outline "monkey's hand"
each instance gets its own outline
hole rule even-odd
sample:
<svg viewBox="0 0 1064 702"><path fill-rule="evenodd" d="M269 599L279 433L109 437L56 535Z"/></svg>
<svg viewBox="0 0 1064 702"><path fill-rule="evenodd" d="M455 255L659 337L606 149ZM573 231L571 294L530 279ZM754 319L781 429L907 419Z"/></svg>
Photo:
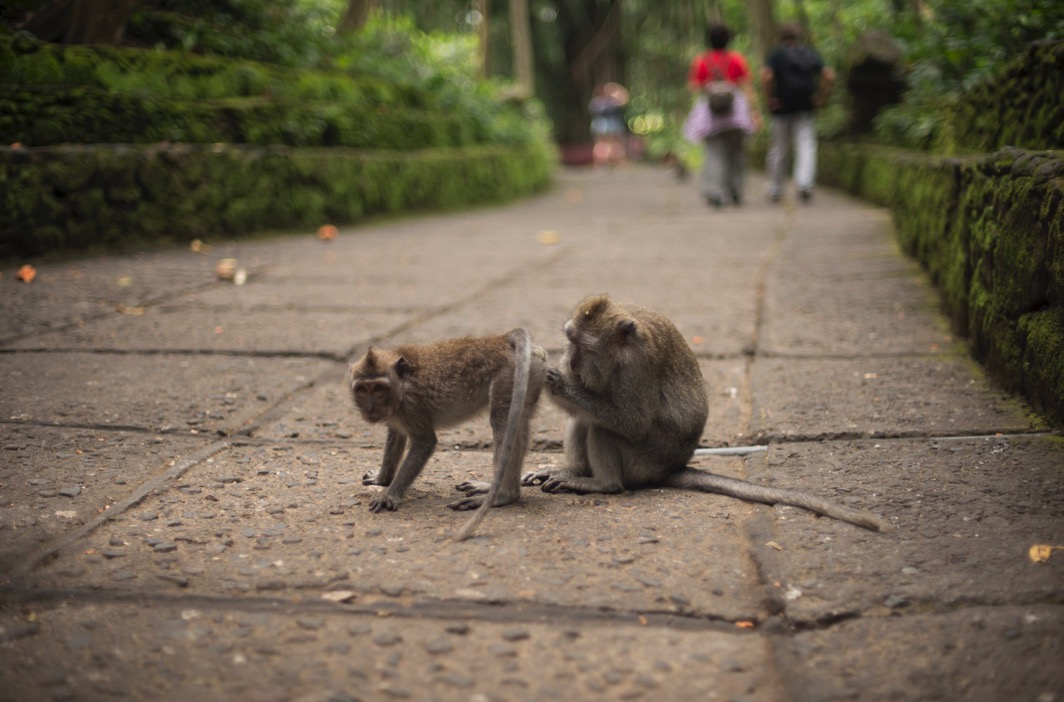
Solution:
<svg viewBox="0 0 1064 702"><path fill-rule="evenodd" d="M539 471L526 473L521 479L521 486L535 486L540 485L551 479L558 471L552 470L541 470Z"/></svg>
<svg viewBox="0 0 1064 702"><path fill-rule="evenodd" d="M545 385L552 401L569 414L576 414L580 409L579 405L574 399L574 393L579 387L566 378L562 372L554 368L548 368Z"/></svg>
<svg viewBox="0 0 1064 702"><path fill-rule="evenodd" d="M372 485L381 486L387 486L391 483L380 480L380 472L366 472L362 478L362 484L368 486Z"/></svg>
<svg viewBox="0 0 1064 702"><path fill-rule="evenodd" d="M456 511L469 511L478 509L483 502L483 498L475 497L466 497L447 504L447 507Z"/></svg>
<svg viewBox="0 0 1064 702"><path fill-rule="evenodd" d="M545 384L549 392L554 395L564 395L567 383L562 373L557 369L552 367L547 369L547 374Z"/></svg>
<svg viewBox="0 0 1064 702"><path fill-rule="evenodd" d="M387 495L382 495L382 496L371 501L369 507L370 511L376 513L384 511L390 511L395 512L398 508L398 502Z"/></svg>
<svg viewBox="0 0 1064 702"><path fill-rule="evenodd" d="M550 493L566 493L585 494L596 493L613 494L623 492L623 487L618 484L609 483L592 477L587 477L562 474L552 477L543 483L541 490Z"/></svg>
<svg viewBox="0 0 1064 702"><path fill-rule="evenodd" d="M468 496L488 493L490 489L490 483L482 481L470 480L471 481L466 481L455 486L456 490L463 492Z"/></svg>

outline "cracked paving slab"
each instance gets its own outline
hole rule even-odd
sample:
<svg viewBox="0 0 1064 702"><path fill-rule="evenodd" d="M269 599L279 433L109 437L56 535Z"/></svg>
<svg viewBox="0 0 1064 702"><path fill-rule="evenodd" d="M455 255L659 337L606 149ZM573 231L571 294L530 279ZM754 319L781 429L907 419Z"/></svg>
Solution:
<svg viewBox="0 0 1064 702"><path fill-rule="evenodd" d="M205 445L204 439L192 437L166 437L132 432L98 431L6 424L0 426L1 461L0 466L0 572L9 573L24 561L27 554L105 512L135 486L162 472L181 456Z"/></svg>
<svg viewBox="0 0 1064 702"><path fill-rule="evenodd" d="M1059 699L1064 689L1064 671L1059 662L1064 659L1064 616L1059 607L1033 605L1029 606L973 607L955 611L916 613L904 616L872 617L842 622L828 629L800 633L790 638L777 638L772 641L780 677L803 692L803 698L832 702L839 700L986 700L1020 699L1047 702Z"/></svg>
<svg viewBox="0 0 1064 702"><path fill-rule="evenodd" d="M60 332L42 334L12 343L8 347L21 350L38 349L141 351L164 350L168 353L227 353L267 355L327 355L334 358L345 358L352 348L386 334L409 319L408 313L346 310L248 310L237 307L202 307L187 301L150 308L137 315L115 314Z"/></svg>
<svg viewBox="0 0 1064 702"><path fill-rule="evenodd" d="M89 422L98 427L135 428L156 432L228 434L245 427L283 397L312 383L316 377L338 365L327 360L300 358L264 358L240 356L133 355L123 354L61 352L51 353L0 354L0 374L6 391L0 397L0 416L9 421L58 425Z"/></svg>
<svg viewBox="0 0 1064 702"><path fill-rule="evenodd" d="M997 432L1019 433L1044 429L1044 424L1003 391L991 387L984 377L976 374L972 361L954 356L934 357L890 357L827 359L798 359L756 358L753 363L751 384L753 403L750 432L761 440L843 436L984 434Z"/></svg>
<svg viewBox="0 0 1064 702"><path fill-rule="evenodd" d="M1034 543L1058 544L1064 516L1064 442L1045 436L950 440L912 440L833 442L826 444L791 444L772 447L764 473L749 471L753 480L772 478L771 485L816 491L852 506L872 508L893 524L893 530L878 535L787 507L772 508L774 527L755 531L751 541L764 581L778 584L776 595L789 620L800 627L851 616L878 616L967 606L1057 602L1064 579L1064 557L1041 564L1031 563L1027 552Z"/></svg>
<svg viewBox="0 0 1064 702"><path fill-rule="evenodd" d="M174 591L233 595L346 588L361 596L480 602L523 602L608 610L681 613L727 621L763 619L756 578L744 549L742 524L754 507L725 497L672 490L649 490L614 496L551 495L526 487L518 504L491 511L473 540L457 544L451 537L470 515L449 510L446 504L462 496L452 486L469 479L484 479L489 472L490 452L438 452L395 513L370 513L367 505L383 488L361 485L361 475L377 466L379 452L333 447L235 446L186 471L169 491L148 495L140 504L114 517L29 576L37 588L89 588L130 591L160 587ZM556 454L532 454L527 465L550 467L561 458ZM741 466L737 459L719 459L715 465L733 473Z"/></svg>
<svg viewBox="0 0 1064 702"><path fill-rule="evenodd" d="M578 618L516 622L470 620L458 611L408 617L352 611L343 605L324 606L294 598L247 607L247 602L155 598L114 602L35 603L26 612L0 611L0 639L9 647L0 675L0 684L11 699L116 698L182 702L189 699L240 699L285 702L299 689L299 700L430 699L450 701L519 699L650 700L665 694L674 699L775 699L781 687L771 672L769 643L742 631L672 629L637 619L597 621ZM677 675L692 665L714 674Z"/></svg>

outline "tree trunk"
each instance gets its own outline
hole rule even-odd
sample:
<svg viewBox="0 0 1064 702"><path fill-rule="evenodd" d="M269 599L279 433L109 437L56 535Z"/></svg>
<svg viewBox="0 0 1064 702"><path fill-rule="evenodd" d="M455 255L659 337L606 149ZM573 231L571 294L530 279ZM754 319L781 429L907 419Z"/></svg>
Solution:
<svg viewBox="0 0 1064 702"><path fill-rule="evenodd" d="M475 9L479 10L481 14L481 21L477 27L481 55L480 70L480 78L486 78L489 74L490 46L489 21L489 12L490 0L477 0L473 5Z"/></svg>
<svg viewBox="0 0 1064 702"><path fill-rule="evenodd" d="M46 41L69 44L120 44L129 18L139 0L53 0L32 16L23 29Z"/></svg>
<svg viewBox="0 0 1064 702"><path fill-rule="evenodd" d="M815 46L816 42L809 17L804 0L794 0L795 10L799 26L801 27L805 41L809 44Z"/></svg>
<svg viewBox="0 0 1064 702"><path fill-rule="evenodd" d="M524 96L531 96L535 93L533 65L533 51L530 30L528 0L510 0L510 22L514 56L515 78Z"/></svg>
<svg viewBox="0 0 1064 702"><path fill-rule="evenodd" d="M376 0L349 0L347 7L337 27L337 34L343 34L354 33L361 29L365 24L371 10L375 8L376 4Z"/></svg>
<svg viewBox="0 0 1064 702"><path fill-rule="evenodd" d="M777 31L772 0L746 0L747 11L751 23L754 54L758 57L757 63L763 62L768 53L777 42Z"/></svg>

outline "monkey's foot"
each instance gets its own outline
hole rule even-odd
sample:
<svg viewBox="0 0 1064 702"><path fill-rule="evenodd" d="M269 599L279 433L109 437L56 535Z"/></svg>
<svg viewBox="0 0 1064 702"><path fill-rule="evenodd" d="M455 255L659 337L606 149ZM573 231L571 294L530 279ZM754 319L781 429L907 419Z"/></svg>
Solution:
<svg viewBox="0 0 1064 702"><path fill-rule="evenodd" d="M526 473L521 479L521 486L532 486L543 485L549 482L554 481L566 480L586 476L590 476L590 469L584 470L569 467L547 469Z"/></svg>
<svg viewBox="0 0 1064 702"><path fill-rule="evenodd" d="M387 487L390 483L381 481L379 477L379 472L366 472L362 478L362 484L367 486L374 485Z"/></svg>
<svg viewBox="0 0 1064 702"><path fill-rule="evenodd" d="M560 493L558 492L581 494L599 493L608 494L619 493L623 491L623 486L608 484L593 478L573 476L556 475L543 482L541 489L545 492L552 493Z"/></svg>
<svg viewBox="0 0 1064 702"><path fill-rule="evenodd" d="M448 508L457 511L470 511L478 509L483 502L483 498L475 497L467 497L447 504Z"/></svg>
<svg viewBox="0 0 1064 702"><path fill-rule="evenodd" d="M483 494L486 494L490 488L490 483L481 481L466 481L455 486L455 489L464 493L468 496Z"/></svg>
<svg viewBox="0 0 1064 702"><path fill-rule="evenodd" d="M529 472L522 476L521 481L521 486L534 486L542 484L560 471L554 470L541 470L534 472Z"/></svg>
<svg viewBox="0 0 1064 702"><path fill-rule="evenodd" d="M464 511L477 510L482 504L485 498L477 496L469 496L447 504L449 508L456 511ZM496 495L495 500L491 506L494 507L501 507L516 502L520 495L515 495L503 494L507 491L501 490Z"/></svg>
<svg viewBox="0 0 1064 702"><path fill-rule="evenodd" d="M376 513L384 511L396 511L398 507L398 501L386 495L382 495L382 496L371 501L369 507L370 511Z"/></svg>

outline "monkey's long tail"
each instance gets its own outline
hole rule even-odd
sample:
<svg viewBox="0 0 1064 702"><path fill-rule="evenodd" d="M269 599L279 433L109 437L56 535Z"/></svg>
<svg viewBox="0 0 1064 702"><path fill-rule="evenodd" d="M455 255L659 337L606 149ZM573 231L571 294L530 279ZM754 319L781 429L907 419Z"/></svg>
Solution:
<svg viewBox="0 0 1064 702"><path fill-rule="evenodd" d="M797 491L763 486L687 467L682 471L670 476L665 485L671 487L715 493L731 497L768 504L785 504L803 508L825 516L845 521L875 531L885 531L890 527L882 518L868 511L852 509L808 493Z"/></svg>
<svg viewBox="0 0 1064 702"><path fill-rule="evenodd" d="M500 449L495 453L496 459L491 485L481 504L455 537L456 541L463 541L471 537L491 507L511 461L517 434L525 407L530 375L532 342L529 332L521 327L510 332L510 340L515 352L515 366L512 396L503 440Z"/></svg>

